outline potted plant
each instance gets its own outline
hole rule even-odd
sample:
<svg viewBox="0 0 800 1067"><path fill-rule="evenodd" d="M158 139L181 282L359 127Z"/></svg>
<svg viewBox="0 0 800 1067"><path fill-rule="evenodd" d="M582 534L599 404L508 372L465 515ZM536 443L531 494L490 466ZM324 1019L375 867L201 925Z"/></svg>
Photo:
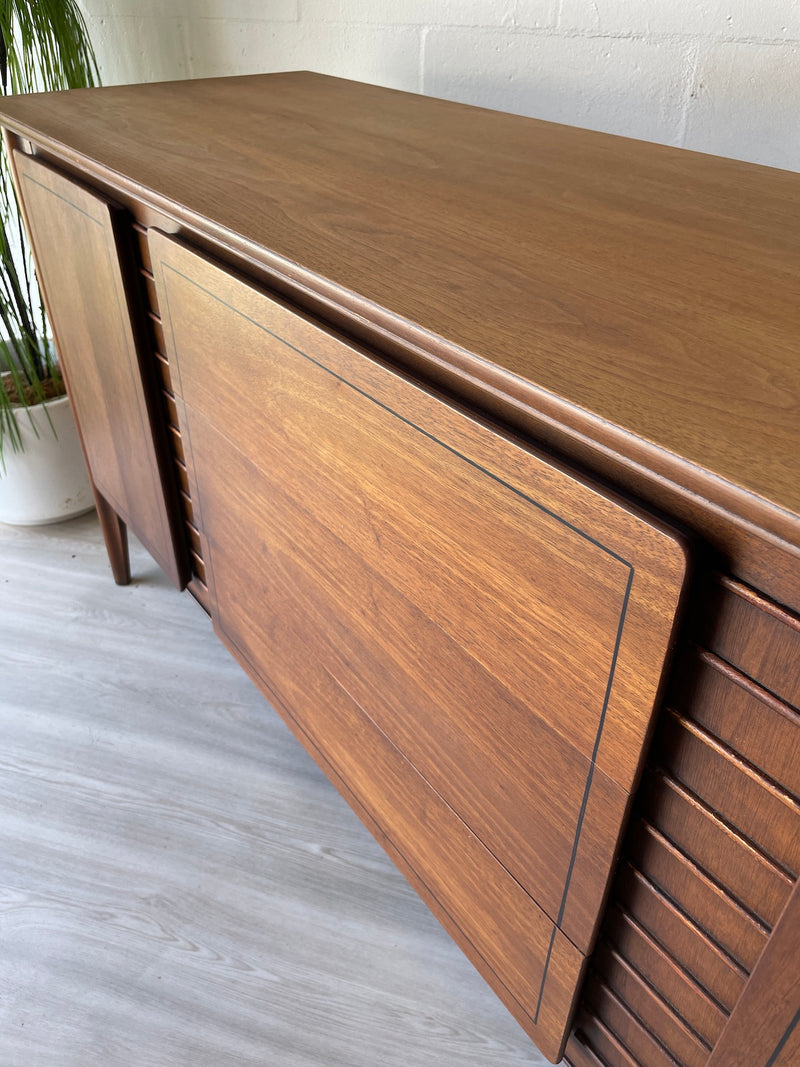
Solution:
<svg viewBox="0 0 800 1067"><path fill-rule="evenodd" d="M89 509L93 504L92 494L48 326L12 184L8 159L3 152L0 164L0 521L27 524L56 521ZM0 0L0 85L3 94L93 86L100 78L83 16L75 0Z"/></svg>

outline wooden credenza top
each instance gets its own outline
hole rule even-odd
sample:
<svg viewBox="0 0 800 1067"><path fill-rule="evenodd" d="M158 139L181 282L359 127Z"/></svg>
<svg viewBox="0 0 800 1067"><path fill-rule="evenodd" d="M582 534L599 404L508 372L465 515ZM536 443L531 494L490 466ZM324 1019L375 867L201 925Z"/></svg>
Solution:
<svg viewBox="0 0 800 1067"><path fill-rule="evenodd" d="M419 343L450 367L543 415L759 526L794 546L800 546L800 358L797 341L797 295L800 278L800 201L796 174L307 73L290 73L104 89L2 100L3 124L91 170L93 166L187 225L233 247L408 344Z"/></svg>

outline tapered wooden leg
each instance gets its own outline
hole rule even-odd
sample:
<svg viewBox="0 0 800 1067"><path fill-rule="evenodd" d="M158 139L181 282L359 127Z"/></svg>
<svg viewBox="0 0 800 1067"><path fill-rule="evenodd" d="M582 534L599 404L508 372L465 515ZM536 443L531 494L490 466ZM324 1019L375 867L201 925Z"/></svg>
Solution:
<svg viewBox="0 0 800 1067"><path fill-rule="evenodd" d="M94 488L96 504L102 532L115 582L120 585L129 584L131 579L127 531L126 525L100 493Z"/></svg>

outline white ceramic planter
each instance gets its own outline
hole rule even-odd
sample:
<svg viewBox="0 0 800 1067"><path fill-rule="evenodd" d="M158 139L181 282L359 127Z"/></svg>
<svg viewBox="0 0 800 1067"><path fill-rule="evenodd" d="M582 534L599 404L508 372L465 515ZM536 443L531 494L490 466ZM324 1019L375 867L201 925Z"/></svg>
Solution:
<svg viewBox="0 0 800 1067"><path fill-rule="evenodd" d="M31 425L27 412L21 409L15 413L24 445L23 452L16 453L9 447L4 448L5 471L0 464L0 522L15 525L39 525L63 520L91 510L94 502L73 416L66 396L47 402L47 409L56 432L55 436L41 405L29 409L39 431L38 438Z"/></svg>

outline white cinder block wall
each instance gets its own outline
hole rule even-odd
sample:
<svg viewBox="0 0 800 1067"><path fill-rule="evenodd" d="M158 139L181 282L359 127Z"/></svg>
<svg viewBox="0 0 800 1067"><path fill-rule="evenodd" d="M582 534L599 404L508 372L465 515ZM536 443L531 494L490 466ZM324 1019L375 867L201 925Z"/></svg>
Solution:
<svg viewBox="0 0 800 1067"><path fill-rule="evenodd" d="M800 171L800 0L395 0L82 0L106 84L301 69L307 69Z"/></svg>

